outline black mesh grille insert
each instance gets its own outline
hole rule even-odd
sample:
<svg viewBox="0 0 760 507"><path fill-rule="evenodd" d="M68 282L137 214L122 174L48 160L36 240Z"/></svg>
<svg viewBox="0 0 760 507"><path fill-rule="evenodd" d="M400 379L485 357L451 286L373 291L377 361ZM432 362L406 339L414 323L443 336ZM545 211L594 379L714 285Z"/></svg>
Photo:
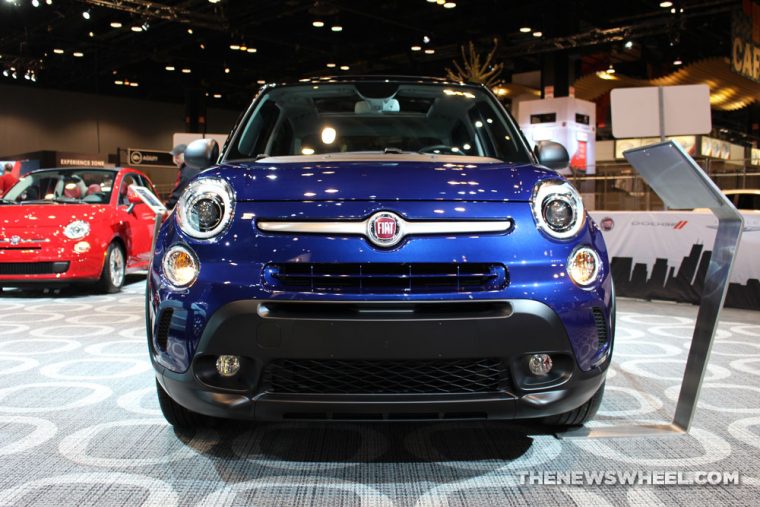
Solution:
<svg viewBox="0 0 760 507"><path fill-rule="evenodd" d="M334 292L360 294L393 293L476 292L503 289L509 282L507 269L503 264L491 263L352 263L283 263L267 265L264 270L264 279L268 287L275 290L299 292Z"/></svg>
<svg viewBox="0 0 760 507"><path fill-rule="evenodd" d="M300 360L281 359L270 362L264 370L262 391L273 393L304 394L432 394L493 393L512 390L511 379L507 366L500 359L477 359L439 360Z"/></svg>
<svg viewBox="0 0 760 507"><path fill-rule="evenodd" d="M160 316L157 327L156 334L156 343L161 351L166 351L171 321L173 314L173 308L168 308L163 310Z"/></svg>
<svg viewBox="0 0 760 507"><path fill-rule="evenodd" d="M0 275L26 275L55 274L64 273L68 270L69 262L29 262L31 263L18 262L6 263L4 262L0 264Z"/></svg>
<svg viewBox="0 0 760 507"><path fill-rule="evenodd" d="M592 311L594 318L597 332L598 342L598 348L600 348L606 344L608 340L608 334L607 327L602 310L598 308L593 308Z"/></svg>

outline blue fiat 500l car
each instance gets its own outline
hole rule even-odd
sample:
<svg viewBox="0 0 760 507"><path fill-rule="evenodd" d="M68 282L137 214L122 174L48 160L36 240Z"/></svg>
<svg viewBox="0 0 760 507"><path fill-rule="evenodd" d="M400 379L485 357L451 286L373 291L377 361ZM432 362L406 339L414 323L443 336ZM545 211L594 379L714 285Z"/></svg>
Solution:
<svg viewBox="0 0 760 507"><path fill-rule="evenodd" d="M579 193L554 170L567 165L567 151L548 141L532 152L511 117L486 88L430 79L345 78L264 87L236 126L221 154L213 141L200 140L188 146L187 162L205 169L190 184L157 236L147 295L148 336L160 403L167 420L178 427L196 426L215 417L260 420L306 419L365 420L541 418L550 425L579 425L593 416L600 403L614 335L614 296L606 248L600 232L585 211Z"/></svg>

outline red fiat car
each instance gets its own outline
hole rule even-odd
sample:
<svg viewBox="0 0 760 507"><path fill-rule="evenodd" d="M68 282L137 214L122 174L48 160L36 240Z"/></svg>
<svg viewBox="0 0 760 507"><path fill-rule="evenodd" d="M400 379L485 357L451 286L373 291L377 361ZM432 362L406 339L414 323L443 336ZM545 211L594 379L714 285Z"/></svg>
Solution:
<svg viewBox="0 0 760 507"><path fill-rule="evenodd" d="M67 168L34 171L26 175L0 199L0 287L57 286L80 282L96 283L103 292L118 292L123 284L126 274L146 269L150 260L155 214L130 188L134 185L145 187L155 192L153 185L145 174L129 168L115 169Z"/></svg>

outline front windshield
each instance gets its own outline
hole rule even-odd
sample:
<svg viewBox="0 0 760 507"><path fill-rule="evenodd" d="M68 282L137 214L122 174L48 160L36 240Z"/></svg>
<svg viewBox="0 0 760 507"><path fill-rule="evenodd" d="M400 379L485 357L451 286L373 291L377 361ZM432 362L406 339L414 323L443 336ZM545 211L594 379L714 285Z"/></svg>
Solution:
<svg viewBox="0 0 760 507"><path fill-rule="evenodd" d="M37 203L46 202L105 204L109 202L112 190L115 172L107 170L77 169L54 169L29 173L8 191L4 197L4 201L20 203L33 202Z"/></svg>
<svg viewBox="0 0 760 507"><path fill-rule="evenodd" d="M366 152L395 153L404 152L443 155L488 157L511 162L531 162L530 156L521 141L514 125L490 95L477 88L438 84L359 82L360 83L313 84L275 88L268 91L257 101L254 111L244 119L226 154L225 160L254 159L265 156L317 155L328 153Z"/></svg>

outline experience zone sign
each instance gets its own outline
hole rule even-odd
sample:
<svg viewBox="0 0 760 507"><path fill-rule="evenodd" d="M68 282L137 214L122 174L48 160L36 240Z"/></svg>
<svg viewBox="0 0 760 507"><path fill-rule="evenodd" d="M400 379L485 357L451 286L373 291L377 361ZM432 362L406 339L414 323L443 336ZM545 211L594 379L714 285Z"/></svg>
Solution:
<svg viewBox="0 0 760 507"><path fill-rule="evenodd" d="M735 12L733 16L732 27L732 47L731 70L747 78L760 83L760 4L749 0L744 0L742 9Z"/></svg>

